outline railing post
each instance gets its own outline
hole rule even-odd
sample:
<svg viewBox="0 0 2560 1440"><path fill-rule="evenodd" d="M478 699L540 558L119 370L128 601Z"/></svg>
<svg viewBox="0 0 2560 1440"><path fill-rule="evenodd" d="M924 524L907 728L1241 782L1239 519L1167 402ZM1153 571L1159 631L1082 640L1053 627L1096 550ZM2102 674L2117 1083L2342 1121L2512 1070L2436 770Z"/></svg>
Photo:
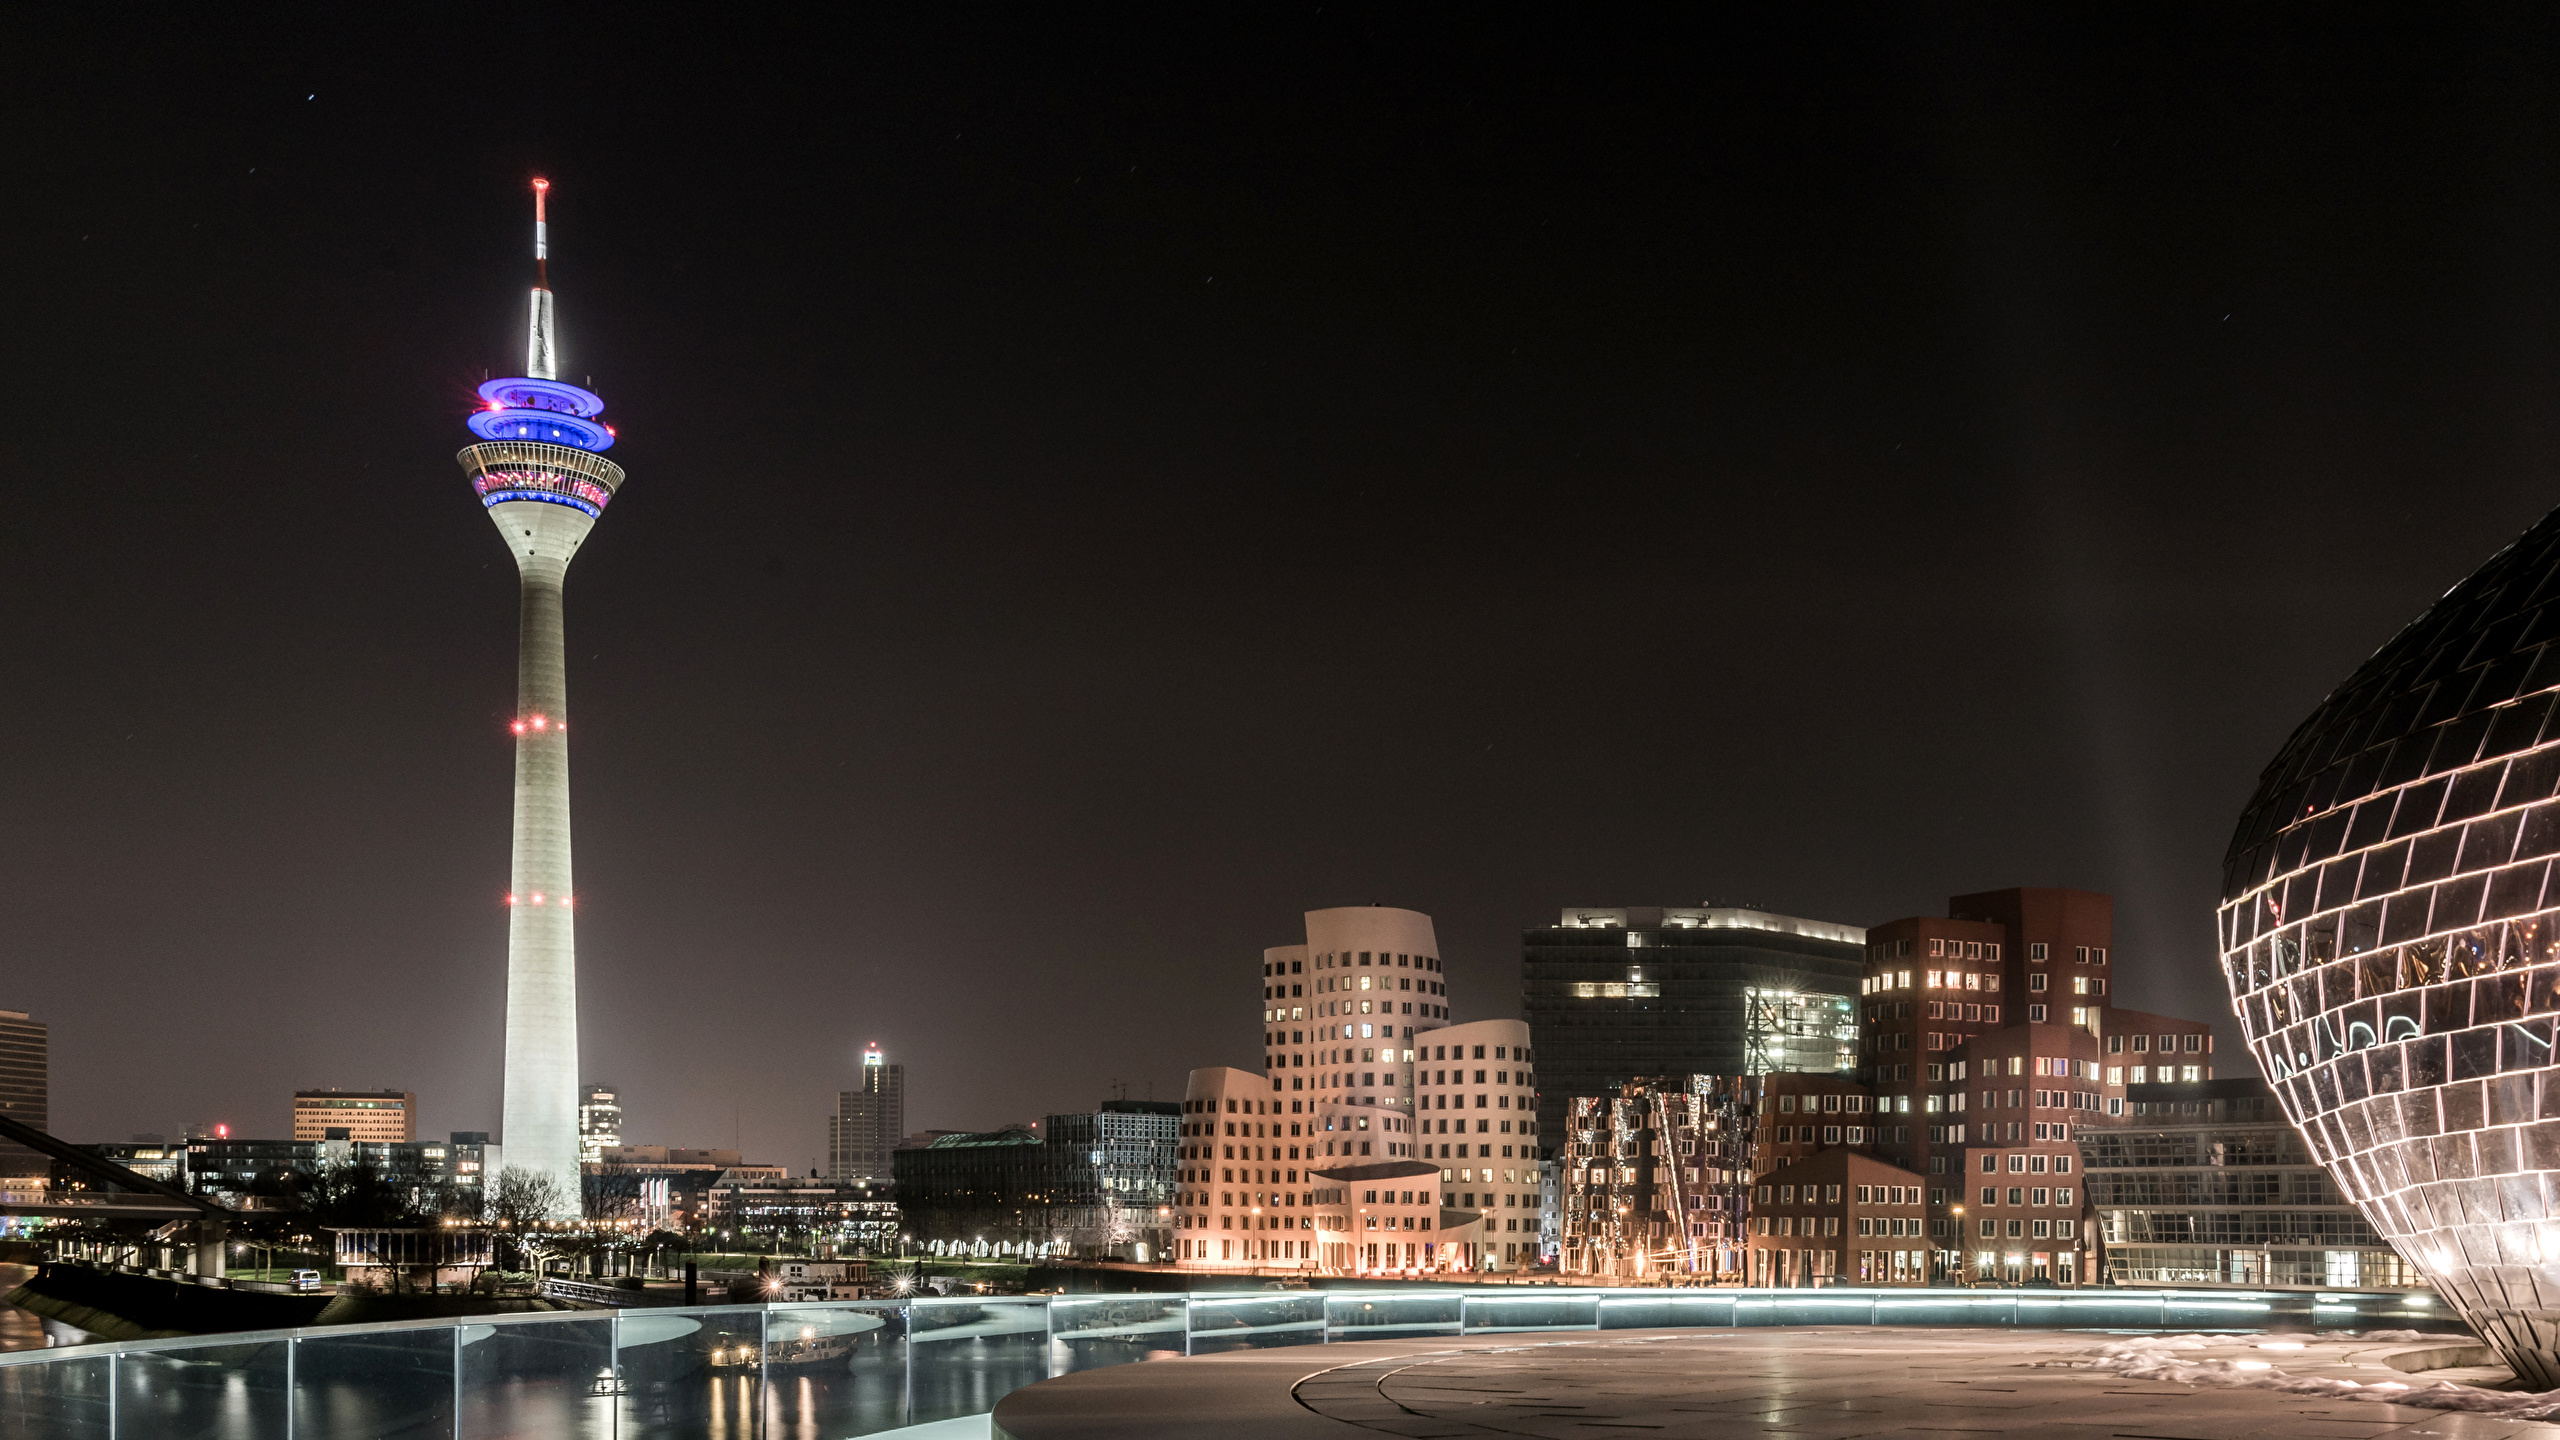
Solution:
<svg viewBox="0 0 2560 1440"><path fill-rule="evenodd" d="M109 1380L107 1414L109 1440L118 1440L118 1429L120 1402L120 1353L111 1352L108 1356L108 1376Z"/></svg>
<svg viewBox="0 0 2560 1440"><path fill-rule="evenodd" d="M460 1440L462 1430L463 1392L462 1374L463 1366L462 1325L456 1322L452 1327L452 1433L455 1440Z"/></svg>

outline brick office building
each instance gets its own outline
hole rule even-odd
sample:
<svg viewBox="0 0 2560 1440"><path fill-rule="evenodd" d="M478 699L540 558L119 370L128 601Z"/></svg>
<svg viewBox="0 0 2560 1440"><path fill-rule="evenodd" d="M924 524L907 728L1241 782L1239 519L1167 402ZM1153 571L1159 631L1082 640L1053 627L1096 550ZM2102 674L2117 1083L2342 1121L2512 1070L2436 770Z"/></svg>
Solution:
<svg viewBox="0 0 2560 1440"><path fill-rule="evenodd" d="M2134 1057L2153 1074L2163 1062L2211 1075L2210 1025L2116 1008L2114 993L2122 962L2113 952L2111 897L2061 889L2020 889L1954 897L1947 917L1912 917L1872 928L1860 996L1862 1032L1858 1076L1876 1095L1871 1147L1877 1157L1923 1179L1929 1275L2088 1282L2098 1279L2095 1239L2077 1136L2081 1126L2119 1123ZM2176 1060L2157 1060L2165 1044Z"/></svg>
<svg viewBox="0 0 2560 1440"><path fill-rule="evenodd" d="M1930 1271L1923 1179L1891 1164L1847 1148L1835 1148L1761 1176L1752 1193L1747 1284L1793 1286L1833 1283L1871 1285L1926 1283Z"/></svg>
<svg viewBox="0 0 2560 1440"><path fill-rule="evenodd" d="M2110 896L2069 890L2011 890L1953 898L1947 917L1911 917L1871 929L1859 989L1858 1068L1848 1075L1772 1072L1737 1081L1748 1144L1721 1147L1752 1178L1741 1188L1743 1254L1697 1263L1678 1253L1677 1207L1695 1202L1681 1186L1700 1178L1667 1163L1691 1138L1654 1118L1647 1081L1610 1096L1574 1099L1563 1186L1564 1272L1633 1278L1670 1266L1776 1284L1925 1284L1977 1277L2091 1283L2102 1275L2079 1138L2083 1127L2123 1123L2126 1084L2211 1078L2212 1036L2208 1024L2118 1008Z"/></svg>

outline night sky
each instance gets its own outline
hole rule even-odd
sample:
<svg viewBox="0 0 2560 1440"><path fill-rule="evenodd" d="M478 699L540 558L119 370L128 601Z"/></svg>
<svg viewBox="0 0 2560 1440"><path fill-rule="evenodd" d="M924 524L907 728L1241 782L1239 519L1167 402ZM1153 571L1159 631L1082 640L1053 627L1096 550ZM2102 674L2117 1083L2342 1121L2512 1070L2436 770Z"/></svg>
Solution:
<svg viewBox="0 0 2560 1440"><path fill-rule="evenodd" d="M2553 35L2456 17L2196 12L2008 21L1908 8L1812 29L1602 26L1574 7L1406 20L1307 6L1104 12L961 10L811 22L452 9L396 30L349 6L267 18L6 21L0 569L0 1003L52 1022L55 1129L87 1141L210 1121L281 1135L295 1086L415 1088L427 1133L498 1127L516 602L513 566L454 463L474 383L521 370L531 176L549 176L565 376L605 395L631 478L572 571L568 590L585 1071L625 1087L628 1137L809 1166L865 1040L908 1065L911 1126L978 1127L1179 1089L1187 1067L1257 1063L1258 950L1297 939L1304 908L1382 901L1437 918L1458 1021L1516 1014L1518 933L1568 905L1739 903L1868 925L2017 883L2115 892L2124 1002L2221 1020L2225 1073L2243 1068L2209 952L2219 857L2259 768L2334 681L2560 496L2560 133Z"/></svg>

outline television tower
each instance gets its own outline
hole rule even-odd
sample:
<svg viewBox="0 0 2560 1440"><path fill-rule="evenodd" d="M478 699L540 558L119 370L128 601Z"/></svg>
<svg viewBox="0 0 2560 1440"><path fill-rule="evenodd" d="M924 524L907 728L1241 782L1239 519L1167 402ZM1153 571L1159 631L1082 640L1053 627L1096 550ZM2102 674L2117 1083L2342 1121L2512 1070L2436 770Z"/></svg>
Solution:
<svg viewBox="0 0 2560 1440"><path fill-rule="evenodd" d="M565 668L563 591L567 567L624 479L623 470L600 455L615 442L597 394L559 382L553 296L547 282L546 180L535 179L534 262L525 377L488 380L476 392L484 404L467 422L479 440L456 457L516 561L520 574L519 701L511 724L516 757L502 1127L503 1165L550 1176L557 1187L557 1215L580 1214L579 1077Z"/></svg>

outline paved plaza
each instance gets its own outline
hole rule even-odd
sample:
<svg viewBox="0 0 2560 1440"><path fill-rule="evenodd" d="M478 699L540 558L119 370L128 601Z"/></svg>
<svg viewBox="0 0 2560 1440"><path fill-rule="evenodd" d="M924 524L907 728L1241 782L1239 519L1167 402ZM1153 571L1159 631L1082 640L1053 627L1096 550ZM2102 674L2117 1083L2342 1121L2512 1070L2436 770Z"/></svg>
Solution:
<svg viewBox="0 0 2560 1440"><path fill-rule="evenodd" d="M2529 1418L2535 1399L2490 1389L2507 1378L2469 1336L2132 1336L2088 1331L1749 1329L1365 1342L1160 1361L1068 1375L1015 1392L995 1410L993 1434L1015 1440L1149 1440L1205 1436L1220 1440L1356 1440L1356 1436L1501 1437L1828 1440L2072 1437L2076 1440L2360 1440L2389 1435L2452 1440L2560 1436L2560 1425Z"/></svg>

